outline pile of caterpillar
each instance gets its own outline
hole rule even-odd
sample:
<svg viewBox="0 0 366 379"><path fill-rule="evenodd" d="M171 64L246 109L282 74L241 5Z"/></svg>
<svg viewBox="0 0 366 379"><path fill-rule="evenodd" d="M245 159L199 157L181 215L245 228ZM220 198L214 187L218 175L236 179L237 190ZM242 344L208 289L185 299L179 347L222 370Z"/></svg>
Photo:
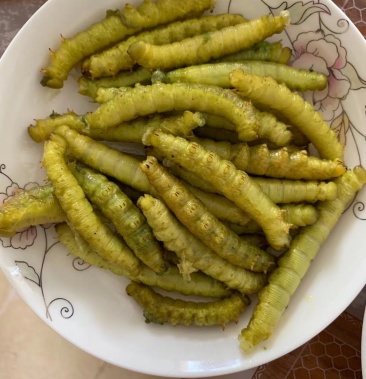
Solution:
<svg viewBox="0 0 366 379"><path fill-rule="evenodd" d="M137 8L127 4L122 10L108 11L106 18L70 38L63 38L60 47L51 53L49 63L42 71L42 86L61 89L71 70L80 65L79 93L99 104L96 109L85 114L70 112L38 119L27 129L34 142L44 142L43 164L50 184L17 193L0 208L0 236L10 236L27 226L54 222L59 239L71 253L91 264L131 279L126 291L142 308L147 322L208 326L236 322L254 297L257 302L248 324L244 326L238 338L243 352L251 352L256 345L270 337L312 261L349 202L366 182L366 170L362 167L346 168L343 158L343 148L334 132L315 109L300 96L297 91L317 91L327 87L327 77L320 73L292 68L290 64L291 50L279 42L268 42L267 38L282 32L291 21L287 11L250 20L234 14L207 15L214 7L213 0L145 0ZM146 155L132 155L110 146L107 142L141 144ZM157 293L155 289L202 297L203 301L180 300ZM311 143L319 155L311 155L307 150Z"/></svg>

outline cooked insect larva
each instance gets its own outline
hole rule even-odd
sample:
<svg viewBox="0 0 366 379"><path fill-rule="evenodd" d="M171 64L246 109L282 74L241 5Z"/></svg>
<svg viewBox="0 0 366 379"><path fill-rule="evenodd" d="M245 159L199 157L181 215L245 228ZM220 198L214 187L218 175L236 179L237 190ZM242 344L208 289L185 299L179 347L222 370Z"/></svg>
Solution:
<svg viewBox="0 0 366 379"><path fill-rule="evenodd" d="M215 2L211 0L203 0L199 2L192 0L185 1L159 0L155 3L150 0L143 0L142 4L137 9L129 4L126 4L121 14L122 23L130 27L134 27L145 28L146 26L147 18L151 24L148 28L161 24L165 24L177 19L188 19L200 16L205 11L212 11L214 8Z"/></svg>
<svg viewBox="0 0 366 379"><path fill-rule="evenodd" d="M203 0L199 2L192 0L174 0L174 6L172 6L172 0L157 0L155 3L151 1L144 1L137 9L128 4L123 10L111 11L107 11L107 15L105 19L90 26L86 29L79 32L71 38L62 38L61 44L55 52L51 51L50 61L47 66L42 70L43 76L40 84L53 88L62 88L63 84L72 68L86 57L120 40L145 28L150 28L179 19L189 18L193 16L198 16L206 10L213 8L213 0ZM138 26L130 27L126 26L123 21L131 11L134 8L134 13L139 19Z"/></svg>
<svg viewBox="0 0 366 379"><path fill-rule="evenodd" d="M234 14L222 14L220 15L208 16L195 19L174 22L148 31L139 33L128 38L99 53L94 54L83 62L82 68L86 75L94 79L101 77L115 76L120 71L132 69L135 63L127 51L129 47L133 42L142 41L158 45L167 44L200 34L220 29L227 26L239 24L247 21L243 16Z"/></svg>
<svg viewBox="0 0 366 379"><path fill-rule="evenodd" d="M289 224L283 221L282 212L278 206L270 200L268 196L250 178L244 171L237 170L233 164L229 161L221 159L218 155L205 149L195 142L189 142L183 138L177 137L159 131L155 131L148 135L143 139L145 144L154 146L159 152L167 157L174 162L179 164L183 167L197 174L212 185L256 221L261 225L267 237L269 244L275 249L281 249L289 244Z"/></svg>
<svg viewBox="0 0 366 379"><path fill-rule="evenodd" d="M69 152L77 159L106 175L114 178L122 183L126 184L143 193L147 193L156 196L156 192L149 182L146 176L142 171L140 167L141 161L135 157L103 144L87 136L81 134L65 125L60 125L53 131L67 140ZM191 192L195 194L216 217L231 222L239 224L244 223L248 220L248 216L239 208L235 204L224 197L216 194L210 194L187 184Z"/></svg>
<svg viewBox="0 0 366 379"><path fill-rule="evenodd" d="M39 142L46 140L55 129L58 126L66 125L82 134L86 135L96 140L133 143L141 143L143 135L149 130L159 128L174 135L189 136L194 128L203 126L205 122L203 115L198 112L193 113L189 111L186 111L178 115L167 116L156 114L147 118L138 118L109 129L86 129L81 117L73 112L69 112L62 115L53 114L45 119L37 119L34 125L28 126L28 133L34 141Z"/></svg>
<svg viewBox="0 0 366 379"><path fill-rule="evenodd" d="M269 42L264 40L255 44L251 48L245 49L236 53L226 55L217 60L221 62L237 62L247 60L255 60L275 62L283 64L288 64L290 60L291 56L291 49L288 47L283 47L281 41L273 42Z"/></svg>
<svg viewBox="0 0 366 379"><path fill-rule="evenodd" d="M279 83L284 83L289 89L303 92L310 90L323 90L327 85L327 76L318 72L301 69L297 69L287 65L270 62L256 61L242 61L238 62L232 62L210 63L199 65L186 67L171 71L159 76L164 83L173 83L178 81L182 82L198 83L212 85L216 85L225 88L233 88L230 81L229 74L236 69L242 69L244 72L260 76L270 76ZM151 79L154 80L154 73Z"/></svg>
<svg viewBox="0 0 366 379"><path fill-rule="evenodd" d="M250 303L249 297L238 294L233 294L227 298L215 301L207 301L196 302L179 299L161 295L148 286L136 283L130 283L126 288L127 294L133 298L143 309L143 314L147 323L153 322L160 324L168 323L174 326L182 325L187 326L195 325L198 326L205 326L220 325L223 329L227 323L233 322L237 323L240 315Z"/></svg>
<svg viewBox="0 0 366 379"><path fill-rule="evenodd" d="M269 272L275 265L275 261L273 256L259 248L247 243L218 220L215 216L211 214L198 198L195 197L180 181L170 174L163 167L159 165L155 157L149 157L141 163L141 168L159 195L187 229L202 241L217 254L232 264L257 272Z"/></svg>
<svg viewBox="0 0 366 379"><path fill-rule="evenodd" d="M366 171L359 165L335 180L338 188L338 195L336 199L320 203L318 207L319 217L315 224L302 228L292 241L290 247L281 257L278 262L278 267L269 275L269 283L258 295L258 301L247 327L242 330L239 336L240 346L244 352L250 352L256 345L270 337L274 331L293 294L297 288L319 250L345 209L349 202L354 196L366 183Z"/></svg>
<svg viewBox="0 0 366 379"><path fill-rule="evenodd" d="M137 281L153 287L158 287L164 290L177 292L182 294L217 298L229 296L232 293L222 283L202 273L192 273L190 282L184 280L176 267L171 267L163 274L158 274L146 266L142 264L140 272L137 277L131 277L127 271L121 266L110 262L101 257L98 253L92 251L88 243L65 223L60 223L55 226L56 231L60 241L68 250L72 254L78 258L82 259L86 263L100 268L109 270L117 275L124 276L129 279Z"/></svg>
<svg viewBox="0 0 366 379"><path fill-rule="evenodd" d="M284 203L299 203L301 202L314 203L318 201L325 201L334 200L337 196L337 186L334 181L324 182L326 181L310 181L278 179L269 178L251 177L271 199L277 204Z"/></svg>
<svg viewBox="0 0 366 379"><path fill-rule="evenodd" d="M247 22L206 33L169 44L163 45L152 45L142 41L138 41L130 45L128 51L135 62L141 66L151 70L158 69L166 71L174 68L204 63L217 58L248 48L274 34L282 32L285 27L290 21L290 16L288 11L283 11L277 16L267 15Z"/></svg>
<svg viewBox="0 0 366 379"><path fill-rule="evenodd" d="M0 236L9 237L14 235L23 228L35 225L46 224L50 223L61 222L65 220L65 214L54 194L52 185L46 185L42 186L39 186L26 190L21 189L13 196L0 206Z"/></svg>
<svg viewBox="0 0 366 379"><path fill-rule="evenodd" d="M68 165L71 171L84 191L89 201L99 209L115 227L117 232L121 235L127 244L141 261L158 273L164 272L169 267L163 257L163 250L161 245L155 238L151 229L139 208L123 193L118 185L110 181L103 175L79 163L73 162Z"/></svg>
<svg viewBox="0 0 366 379"><path fill-rule="evenodd" d="M99 88L122 87L129 87L133 86L137 84L150 84L152 75L150 71L143 68L139 68L133 71L122 72L114 76L108 77L102 77L98 79L90 79L82 76L78 79L79 89L79 93L83 95L90 97L95 100L97 92Z"/></svg>
<svg viewBox="0 0 366 379"><path fill-rule="evenodd" d="M163 201L148 195L144 195L138 199L138 205L141 209L146 217L157 239L163 242L167 249L175 252L181 258L185 259L192 264L194 268L201 270L203 272L224 283L229 287L237 290L245 294L249 294L256 293L263 286L266 281L266 274L252 272L229 263L217 255L184 227L169 210Z"/></svg>
<svg viewBox="0 0 366 379"><path fill-rule="evenodd" d="M232 85L236 88L239 94L254 101L262 104L282 113L288 120L299 128L301 132L305 135L318 151L321 158L332 160L338 159L343 161L343 147L338 140L336 134L323 119L320 113L315 110L311 104L307 102L298 94L290 91L285 85L279 84L273 79L269 77L261 77L254 75L244 73L243 70L238 69L233 71L230 75Z"/></svg>
<svg viewBox="0 0 366 379"><path fill-rule="evenodd" d="M323 181L315 181L311 180L305 181L284 179L264 178L253 176L250 178L255 182L256 182L272 201L277 204L288 203L298 203L302 202L313 203L318 201L333 200L337 195L337 185L332 181L327 182ZM163 159L163 164L178 177L207 192L218 193L217 189L206 181L196 174L182 167L167 159Z"/></svg>
<svg viewBox="0 0 366 379"><path fill-rule="evenodd" d="M292 152L290 147L285 147L278 149L269 149L267 144L263 144L252 146L244 143L232 144L225 142L217 142L207 139L195 139L199 144L208 150L215 152L224 159L232 161L237 168L251 174L261 176L267 176L275 178L300 179L307 180L328 180L342 175L345 171L345 165L338 159L328 160L308 155L307 151L295 149Z"/></svg>
<svg viewBox="0 0 366 379"><path fill-rule="evenodd" d="M139 86L127 91L125 90L118 92L108 101L102 104L93 112L86 114L83 118L86 124L86 128L100 128L104 129L116 126L122 122L131 120L139 116L144 116L152 114L177 110L182 111L189 110L216 114L226 118L234 124L241 135L249 140L257 138L258 121L254 109L250 103L242 99L230 90L226 90L219 87L196 84L184 83L177 83L171 84L157 83L150 86Z"/></svg>
<svg viewBox="0 0 366 379"><path fill-rule="evenodd" d="M45 144L42 163L46 170L48 177L54 188L54 193L58 200L66 215L66 219L81 236L88 241L92 249L99 252L103 257L111 262L117 263L123 266L125 270L129 272L132 277L138 275L140 268L140 261L121 239L116 236L99 218L86 198L84 193L77 181L68 168L64 157L67 149L67 143L65 139L58 135L53 134Z"/></svg>

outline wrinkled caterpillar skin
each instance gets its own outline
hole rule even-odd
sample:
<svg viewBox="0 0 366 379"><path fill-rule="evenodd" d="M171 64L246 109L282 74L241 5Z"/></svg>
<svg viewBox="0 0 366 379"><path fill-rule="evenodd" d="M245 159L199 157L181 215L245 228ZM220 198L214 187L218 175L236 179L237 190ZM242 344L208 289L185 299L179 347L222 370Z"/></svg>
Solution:
<svg viewBox="0 0 366 379"><path fill-rule="evenodd" d="M289 224L283 221L282 212L278 206L256 185L244 171L237 170L233 164L229 161L221 159L218 155L205 149L195 142L191 143L182 138L173 136L159 131L155 131L147 136L148 143L153 146L161 153L176 163L200 176L237 205L238 207L242 209L262 227L269 243L275 249L280 249L289 245Z"/></svg>
<svg viewBox="0 0 366 379"><path fill-rule="evenodd" d="M133 71L122 72L115 76L109 77L102 77L98 79L90 79L82 76L78 79L79 89L79 93L90 98L95 99L99 88L108 88L115 87L113 88L124 87L131 87L137 84L150 84L152 75L150 71L143 68L139 68Z"/></svg>
<svg viewBox="0 0 366 379"><path fill-rule="evenodd" d="M150 0L143 0L142 4L136 8L127 3L121 14L121 18L124 24L130 27L146 28L146 21L151 25L147 26L150 28L160 25L158 24L166 24L175 20L194 18L200 16L205 11L212 11L215 4L213 0L203 0L199 2L192 0L157 0L155 3Z"/></svg>
<svg viewBox="0 0 366 379"><path fill-rule="evenodd" d="M203 125L205 121L201 114L198 112L193 113L189 111L186 111L180 115L167 116L156 114L150 117L141 117L121 124L115 127L107 129L89 129L83 133L94 139L99 140L141 144L143 136L150 131L152 131L158 128L172 134L187 137L191 135L193 130Z"/></svg>
<svg viewBox="0 0 366 379"><path fill-rule="evenodd" d="M159 45L167 44L200 34L224 28L225 27L242 23L247 21L243 16L232 14L224 14L222 15L202 17L198 19L191 19L183 21L179 21L162 26L155 29L137 34L99 53L93 55L84 61L82 67L84 72L93 79L101 77L115 76L119 72L125 70L131 70L136 63L127 52L130 45L135 42L140 40L149 43Z"/></svg>
<svg viewBox="0 0 366 379"><path fill-rule="evenodd" d="M278 178L310 180L328 180L342 175L345 171L344 164L338 159L331 160L321 159L315 156L309 156L306 150L296 150L292 151L287 146L279 149L269 149L267 144L262 144L253 146L243 143L235 144L231 144L227 142L215 142L208 139L195 139L198 143L208 150L215 152L224 159L232 161L237 168L250 174Z"/></svg>
<svg viewBox="0 0 366 379"><path fill-rule="evenodd" d="M178 255L180 259L184 259L191 263L193 267L224 283L230 288L237 290L244 294L252 294L258 292L264 285L266 281L266 275L249 271L233 265L224 260L217 255L184 227L169 210L163 201L148 195L144 195L138 199L138 205L143 212L153 230L155 235L158 240L162 241L167 249L173 251Z"/></svg>
<svg viewBox="0 0 366 379"><path fill-rule="evenodd" d="M168 323L174 326L182 325L185 326L208 326L219 325L223 328L231 322L237 323L240 315L247 307L250 302L249 298L237 294L233 294L227 298L215 301L207 302L196 302L173 298L168 296L164 296L156 292L151 288L147 286L135 283L130 283L126 288L126 293L130 296L144 309L143 314L147 323L152 322L160 324Z"/></svg>
<svg viewBox="0 0 366 379"><path fill-rule="evenodd" d="M241 69L233 71L230 75L230 79L233 86L237 89L239 94L254 101L269 107L281 113L303 133L315 147L318 151L321 158L326 159L343 161L343 147L338 140L336 134L323 119L320 113L315 110L311 104L305 101L299 94L292 92L285 85L279 84L270 77L259 77L255 75L246 74Z"/></svg>
<svg viewBox="0 0 366 379"><path fill-rule="evenodd" d="M126 184L142 193L147 193L156 197L156 192L149 182L145 174L141 171L139 159L107 146L87 136L81 134L65 125L60 125L53 132L60 135L68 142L68 148L71 154L77 159L106 175L114 178L122 183ZM209 194L197 188L188 185L188 187L206 206L217 218L240 224L247 219L247 215L232 202L222 196L214 194Z"/></svg>
<svg viewBox="0 0 366 379"><path fill-rule="evenodd" d="M258 295L258 303L255 308L252 316L247 327L242 330L239 336L240 346L244 352L250 352L258 343L269 338L272 334L282 315L289 303L291 298L307 271L311 263L315 258L321 246L337 222L343 211L354 196L362 187L366 182L366 171L360 166L347 172L339 178L335 180L338 187L338 197L331 201L319 203L318 208L319 216L317 222L310 226L304 227L291 243L290 247L279 260L278 267L270 274L269 283Z"/></svg>
<svg viewBox="0 0 366 379"><path fill-rule="evenodd" d="M165 71L180 67L200 64L251 47L255 44L277 33L281 33L285 27L289 22L289 12L283 11L277 16L267 15L244 23L199 35L166 45L153 45L142 41L138 41L134 43L129 47L128 52L137 64L151 70L159 69Z"/></svg>
<svg viewBox="0 0 366 379"><path fill-rule="evenodd" d="M139 116L145 116L151 114L171 111L175 110L180 111L188 110L216 114L226 118L233 123L243 136L249 140L256 139L258 124L254 109L250 103L242 99L230 90L226 90L219 87L185 83L177 83L171 84L157 83L150 86L138 86L127 91L122 91L105 103L100 105L94 112L86 114L84 118L87 126L91 128L108 128L116 126L122 122L131 120Z"/></svg>
<svg viewBox="0 0 366 379"><path fill-rule="evenodd" d="M153 190L148 180L139 167L140 162L137 158L107 146L87 136L82 135L65 125L56 127L54 132L64 138L68 144L68 149L74 157L94 169L104 174L115 178L121 182L126 184L138 190L143 193L151 193Z"/></svg>
<svg viewBox="0 0 366 379"><path fill-rule="evenodd" d="M36 225L60 222L65 220L65 214L54 194L52 185L46 185L44 186L38 186L28 190L20 190L0 207L0 236L8 237L12 236L25 227Z"/></svg>
<svg viewBox="0 0 366 379"><path fill-rule="evenodd" d="M300 202L314 203L318 201L332 200L336 198L337 194L337 185L332 181L327 182L323 181L308 181L270 178L262 178L253 176L251 178L274 203L278 204L289 203L302 203ZM177 176L196 187L201 189L207 192L216 193L217 189L206 181L196 174L181 167L170 160L164 159L163 164L172 172Z"/></svg>
<svg viewBox="0 0 366 379"><path fill-rule="evenodd" d="M86 57L120 40L145 28L150 28L179 19L188 18L193 15L198 16L206 10L211 9L213 5L213 0L205 0L198 2L194 0L174 0L174 6L172 6L172 0L158 0L154 3L150 1L144 1L137 9L128 4L122 11L108 11L105 19L90 26L86 29L78 33L69 39L62 38L61 44L55 52L51 51L50 60L47 66L42 70L43 76L40 84L53 88L62 88L63 84L72 68ZM122 22L132 10L134 15L139 19L138 26L128 27Z"/></svg>
<svg viewBox="0 0 366 379"><path fill-rule="evenodd" d="M308 181L277 179L253 177L252 178L271 199L277 204L284 203L299 203L301 202L314 203L318 201L327 201L334 200L337 196L337 187L336 183L332 181L328 182Z"/></svg>
<svg viewBox="0 0 366 379"><path fill-rule="evenodd" d="M289 63L291 56L291 49L287 47L282 47L282 42L280 41L274 42L262 41L257 43L250 48L232 54L226 55L216 61L219 62L236 62L250 60L266 61L278 63L286 65Z"/></svg>
<svg viewBox="0 0 366 379"><path fill-rule="evenodd" d="M57 126L67 125L76 130L81 134L85 128L85 125L80 117L76 113L72 112L69 112L61 115L56 113L52 113L49 117L42 119L35 119L35 125L29 125L28 129L28 133L32 140L38 143L46 141L54 131Z"/></svg>
<svg viewBox="0 0 366 379"><path fill-rule="evenodd" d="M113 263L108 262L97 253L91 250L89 244L81 237L77 234L65 223L59 223L55 227L58 237L60 241L67 249L73 255L81 259L86 263L112 272L117 275L124 276L128 278L145 284L152 287L158 287L164 290L177 292L186 295L192 295L208 297L226 297L232 293L222 283L202 273L192 273L190 283L184 280L176 267L171 267L161 276L146 266L141 265L141 271L137 277L131 277L127 271L123 269L123 267Z"/></svg>
<svg viewBox="0 0 366 379"><path fill-rule="evenodd" d="M185 111L182 115L166 116L157 114L147 118L138 118L129 122L123 123L113 128L106 129L86 129L81 117L73 112L69 112L62 115L58 115L54 114L47 118L43 119L37 119L34 125L28 126L28 133L35 142L42 142L49 138L50 134L53 133L57 126L66 125L80 133L88 136L93 139L116 142L141 143L143 135L149 131L154 129L159 128L174 135L185 136L189 136L194 128L204 125L205 121L204 116L197 112L193 113L189 111Z"/></svg>
<svg viewBox="0 0 366 379"><path fill-rule="evenodd" d="M317 220L318 216L318 212L315 206L308 204L281 204L281 209L285 210L283 218L290 224L296 227L300 227L309 225L313 225Z"/></svg>
<svg viewBox="0 0 366 379"><path fill-rule="evenodd" d="M173 71L168 72L163 76L163 81L167 83L173 83L179 81L219 86L225 88L233 88L230 81L229 74L236 69L242 69L245 73L261 76L271 76L276 82L285 84L289 89L301 92L319 90L323 90L327 85L327 76L318 72L295 68L287 65L270 62L258 61L242 61L238 62L231 62L211 63L181 68Z"/></svg>
<svg viewBox="0 0 366 379"><path fill-rule="evenodd" d="M152 157L148 157L141 165L142 170L156 190L159 195L182 223L197 237L216 253L224 259L233 264L256 272L268 272L276 265L273 256L241 239L223 224L213 215L207 209L181 182L167 172L163 167L159 165L156 158Z"/></svg>
<svg viewBox="0 0 366 379"><path fill-rule="evenodd" d="M67 149L67 141L58 135L53 134L45 144L42 163L46 170L48 177L54 188L54 193L65 213L67 221L82 237L88 241L92 249L99 252L105 259L123 266L125 270L129 272L132 277L138 275L140 268L140 261L121 239L116 236L99 218L86 198L84 193L77 181L68 168L64 156Z"/></svg>
<svg viewBox="0 0 366 379"><path fill-rule="evenodd" d="M157 273L162 273L169 267L163 257L163 250L161 246L155 238L151 229L141 211L133 203L121 190L118 185L110 181L103 175L78 163L70 163L69 167L91 203L96 205L100 210L113 224L118 232L127 244L140 260Z"/></svg>

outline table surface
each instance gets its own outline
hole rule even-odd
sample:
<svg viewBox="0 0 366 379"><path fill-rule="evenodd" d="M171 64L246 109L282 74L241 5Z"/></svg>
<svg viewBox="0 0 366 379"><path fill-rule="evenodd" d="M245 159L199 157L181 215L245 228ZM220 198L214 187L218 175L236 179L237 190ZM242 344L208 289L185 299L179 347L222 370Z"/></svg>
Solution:
<svg viewBox="0 0 366 379"><path fill-rule="evenodd" d="M61 337L47 326L27 307L7 281L1 272L0 274L0 379L67 379L118 379L152 379L157 377L131 372L108 364L80 350ZM361 369L361 332L366 300L366 286L346 311L321 333L306 344L285 356L266 365L244 372L218 377L222 379L287 378L362 378ZM0 0L0 57L12 39L27 20L47 0ZM364 36L366 36L366 0L333 0L352 20Z"/></svg>

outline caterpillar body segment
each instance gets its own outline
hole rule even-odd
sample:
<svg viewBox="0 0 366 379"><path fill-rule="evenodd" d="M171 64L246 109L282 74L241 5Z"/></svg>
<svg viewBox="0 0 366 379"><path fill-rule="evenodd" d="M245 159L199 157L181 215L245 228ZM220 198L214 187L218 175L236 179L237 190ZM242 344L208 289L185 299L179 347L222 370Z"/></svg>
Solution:
<svg viewBox="0 0 366 379"><path fill-rule="evenodd" d="M237 62L251 60L274 62L286 65L289 63L291 56L291 49L287 47L283 47L281 41L273 42L269 42L264 40L255 44L251 48L245 49L236 53L226 55L215 61L218 62Z"/></svg>
<svg viewBox="0 0 366 379"><path fill-rule="evenodd" d="M137 41L142 41L153 44L160 45L167 44L200 34L205 33L223 28L227 26L239 24L247 21L243 16L234 14L220 14L222 15L209 16L181 21L177 21L151 30L142 32L132 36L99 53L94 54L84 61L82 67L84 73L94 79L102 77L114 76L120 72L126 70L130 70L134 67L135 63L131 56L128 53L128 49L131 44Z"/></svg>
<svg viewBox="0 0 366 379"><path fill-rule="evenodd" d="M171 267L162 274L158 274L148 267L142 264L140 272L137 277L132 277L122 266L108 261L103 258L96 252L91 249L89 244L79 235L74 231L65 222L56 225L55 228L60 241L68 250L72 254L76 257L81 259L86 263L99 268L108 270L117 275L124 276L127 278L152 287L157 287L170 292L177 292L186 295L192 295L217 298L230 296L231 292L220 282L202 273L192 273L190 283L184 280L176 267Z"/></svg>
<svg viewBox="0 0 366 379"><path fill-rule="evenodd" d="M69 73L76 64L88 56L128 36L146 28L150 28L179 19L188 18L193 15L198 16L206 10L211 9L213 5L213 0L205 0L198 2L191 0L174 0L174 7L171 0L157 0L155 3L150 1L144 1L137 9L127 4L124 10L108 11L106 17L102 20L93 24L70 38L62 38L61 44L56 51L51 51L50 58L47 66L42 70L43 76L41 82L42 85L52 88L62 88L65 80L67 79ZM131 12L139 18L138 26L126 26L123 20L128 19Z"/></svg>
<svg viewBox="0 0 366 379"><path fill-rule="evenodd" d="M162 201L149 195L144 195L138 199L138 204L150 224L157 239L163 242L167 249L175 252L181 260L187 260L195 268L226 284L229 288L237 290L244 294L250 294L258 292L263 286L266 281L266 275L249 271L229 263L217 255L197 238L186 228L179 222Z"/></svg>
<svg viewBox="0 0 366 379"><path fill-rule="evenodd" d="M208 150L215 152L224 159L232 161L237 168L251 174L259 176L266 176L274 178L299 179L306 180L329 180L342 175L346 170L343 162L338 159L331 160L321 159L315 156L308 155L307 151L296 149L292 150L290 146L276 149L269 149L267 144L262 144L251 146L245 143L231 144L227 142L217 142L207 139L195 139L198 143Z"/></svg>
<svg viewBox="0 0 366 379"><path fill-rule="evenodd" d="M299 203L303 202L310 203L314 203L318 201L325 201L334 200L337 196L337 184L333 181L314 181L292 180L268 178L252 177L252 178L271 199L277 204L290 203Z"/></svg>
<svg viewBox="0 0 366 379"><path fill-rule="evenodd" d="M150 0L144 0L138 8L134 7L129 4L126 4L121 14L122 22L127 26L141 29L146 27L151 28L162 24L166 24L173 21L183 19L188 19L197 17L201 15L206 11L212 11L214 7L215 3L213 0L203 0L199 2L192 0L158 0L154 2ZM146 22L150 24L147 27Z"/></svg>
<svg viewBox="0 0 366 379"><path fill-rule="evenodd" d="M323 119L320 113L315 110L311 104L303 100L300 95L289 90L285 85L279 84L270 77L261 77L254 75L244 73L244 70L236 69L230 75L231 84L236 88L238 93L243 96L281 113L303 133L315 147L318 151L321 158L326 159L343 161L343 147L338 140L336 134Z"/></svg>
<svg viewBox="0 0 366 379"><path fill-rule="evenodd" d="M154 196L157 196L156 192L149 182L146 176L142 171L140 167L141 161L135 157L110 147L81 134L65 125L57 127L54 132L60 135L67 140L69 152L78 160L108 176L112 177L142 193L147 193ZM190 189L206 206L217 218L240 224L247 221L248 216L232 202L222 196L211 194L188 185Z"/></svg>
<svg viewBox="0 0 366 379"><path fill-rule="evenodd" d="M198 83L219 86L225 88L232 88L232 84L230 80L229 74L236 69L240 69L249 74L260 76L271 76L276 82L285 84L289 89L303 92L307 91L322 90L327 86L327 79L326 75L312 71L294 68L290 66L271 62L255 61L239 61L231 62L209 63L181 68L165 73L161 79L166 83L183 82Z"/></svg>
<svg viewBox="0 0 366 379"><path fill-rule="evenodd" d="M101 212L112 222L118 232L137 257L149 267L158 273L162 273L169 267L163 256L163 250L161 245L155 238L151 229L141 211L133 203L126 194L123 193L118 185L110 181L103 175L78 163L70 163L69 168L78 181L91 203L96 205Z"/></svg>
<svg viewBox="0 0 366 379"><path fill-rule="evenodd" d="M141 165L142 170L147 176L150 182L154 187L161 198L181 222L197 237L217 254L232 264L257 272L267 272L274 268L275 262L273 256L241 239L209 212L199 199L194 196L182 183L160 166L155 157L148 157Z"/></svg>
<svg viewBox="0 0 366 379"><path fill-rule="evenodd" d="M285 27L289 22L289 12L283 11L277 16L267 15L241 24L206 33L180 41L165 45L153 45L142 41L138 41L130 45L128 52L137 64L151 70L159 69L165 71L175 68L203 63L251 47L255 44L277 33L281 33Z"/></svg>
<svg viewBox="0 0 366 379"><path fill-rule="evenodd" d="M41 142L46 141L55 130L57 126L67 125L81 133L82 133L85 128L85 125L82 120L80 116L75 113L71 111L62 115L54 112L48 117L43 119L36 119L34 125L32 124L28 126L28 133L32 140L36 142Z"/></svg>
<svg viewBox="0 0 366 379"><path fill-rule="evenodd" d="M79 89L79 93L85 96L87 96L93 99L96 99L98 90L101 88L109 88L130 87L134 86L138 84L151 84L151 79L152 75L150 71L143 68L139 68L133 71L122 72L114 76L108 77L102 77L98 79L92 79L82 76L78 79Z"/></svg>
<svg viewBox="0 0 366 379"><path fill-rule="evenodd" d="M65 214L57 199L54 194L52 185L45 185L43 186L39 186L26 190L20 190L0 206L0 236L11 237L24 228L35 225L46 224L65 221Z"/></svg>
<svg viewBox="0 0 366 379"><path fill-rule="evenodd" d="M221 159L218 155L203 148L198 144L194 142L189 142L182 138L169 135L159 131L155 131L146 137L147 142L172 161L197 174L217 189L221 193L231 200L240 208L247 212L249 216L259 223L263 229L267 237L269 244L275 249L280 249L289 244L289 224L283 221L282 212L254 182L250 178L244 171L237 170L231 162Z"/></svg>
<svg viewBox="0 0 366 379"><path fill-rule="evenodd" d="M140 160L135 157L103 144L87 136L81 134L65 125L61 125L55 129L54 133L63 137L68 142L68 149L72 156L94 169L99 171L104 174L114 178L138 190L143 193L151 193L153 190L149 182L146 177L139 168Z"/></svg>
<svg viewBox="0 0 366 379"><path fill-rule="evenodd" d="M182 325L185 326L207 326L220 325L223 329L227 323L233 322L237 323L240 315L250 303L250 299L239 294L233 294L229 297L220 300L205 302L207 301L196 302L179 299L175 299L169 296L163 296L147 286L136 283L130 283L126 288L127 294L133 298L143 309L145 320L148 323L152 322L160 324L168 323L174 326Z"/></svg>
<svg viewBox="0 0 366 379"><path fill-rule="evenodd" d="M294 237L289 248L281 257L278 262L278 267L269 275L269 283L258 295L258 302L247 327L242 330L239 336L240 346L244 352L250 352L258 344L271 336L290 300L322 245L335 225L350 201L366 182L366 171L359 165L335 180L338 188L338 195L336 199L319 203L318 207L319 217L315 224L302 228L298 235Z"/></svg>
<svg viewBox="0 0 366 379"><path fill-rule="evenodd" d="M65 213L67 221L82 237L88 241L92 249L99 252L106 260L122 265L126 271L130 273L131 277L138 275L140 268L140 261L122 240L115 234L102 222L93 209L80 186L68 167L64 157L67 149L67 143L65 139L58 135L53 134L45 144L42 163L46 170L48 177L52 184L54 189L54 193Z"/></svg>
<svg viewBox="0 0 366 379"><path fill-rule="evenodd" d="M337 185L332 181L297 180L270 178L263 178L256 176L251 176L251 178L273 202L277 204L298 203L314 203L318 201L332 200L336 198L337 194ZM177 164L165 158L163 161L164 166L177 176L185 181L198 188L209 193L217 193L217 189L199 176L191 171L183 168Z"/></svg>
<svg viewBox="0 0 366 379"><path fill-rule="evenodd" d="M205 122L203 115L198 112L193 113L189 111L186 111L178 115L167 116L156 114L150 117L138 118L121 124L115 127L107 129L96 129L86 128L81 116L71 112L61 115L54 114L44 119L37 119L34 125L28 126L28 133L34 141L39 142L46 140L53 133L57 126L67 125L69 127L84 135L86 135L95 140L100 140L118 142L137 143L141 144L143 135L149 131L158 128L175 135L185 136L189 136L194 128L203 126Z"/></svg>
<svg viewBox="0 0 366 379"><path fill-rule="evenodd" d="M257 138L258 121L255 114L255 110L250 103L242 99L231 91L214 86L207 86L198 84L180 83L169 84L157 83L150 86L139 86L127 91L122 91L105 103L100 105L95 111L85 115L84 119L87 128L108 128L116 126L122 122L131 120L139 116L144 116L156 113L187 110L210 113L219 115L227 119L233 123L242 134L242 136L250 140Z"/></svg>

